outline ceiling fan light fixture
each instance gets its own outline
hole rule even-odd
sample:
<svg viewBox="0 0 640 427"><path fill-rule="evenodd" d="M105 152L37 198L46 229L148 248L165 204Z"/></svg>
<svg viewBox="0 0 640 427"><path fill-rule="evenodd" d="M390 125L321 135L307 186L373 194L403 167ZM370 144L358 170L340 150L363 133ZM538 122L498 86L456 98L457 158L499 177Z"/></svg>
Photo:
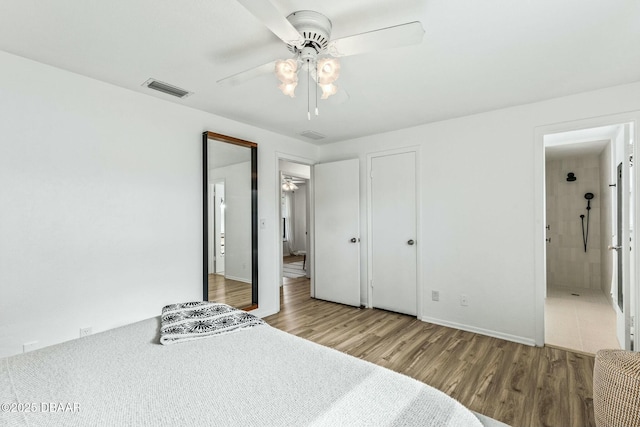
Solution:
<svg viewBox="0 0 640 427"><path fill-rule="evenodd" d="M290 83L283 83L278 86L278 88L282 91L284 95L290 96L292 98L296 97L295 96L295 89L297 85L297 81Z"/></svg>
<svg viewBox="0 0 640 427"><path fill-rule="evenodd" d="M293 59L289 59L287 60L282 60L276 61L275 68L275 74L282 84L278 87L284 94L295 98L295 91L298 81L297 70L298 72L298 63Z"/></svg>
<svg viewBox="0 0 640 427"><path fill-rule="evenodd" d="M337 93L337 86L331 83L323 85L324 84L320 84L320 86L322 90L322 94L321 99L326 99L333 95Z"/></svg>
<svg viewBox="0 0 640 427"><path fill-rule="evenodd" d="M293 183L292 181L286 180L285 181L282 185L282 189L285 191L293 191L298 189L298 186Z"/></svg>
<svg viewBox="0 0 640 427"><path fill-rule="evenodd" d="M297 67L298 69L297 61L293 59L289 59L285 60L280 60L276 61L275 68L275 72L278 79L284 83L288 83L293 81L297 81Z"/></svg>
<svg viewBox="0 0 640 427"><path fill-rule="evenodd" d="M318 60L317 64L318 84L323 85L329 84L334 82L338 79L340 71L340 64L338 60L334 58L323 58Z"/></svg>
<svg viewBox="0 0 640 427"><path fill-rule="evenodd" d="M298 79L297 75L301 68L307 71L307 118L311 119L311 93L314 88L316 116L318 113L318 85L322 90L322 99L326 99L337 92L337 88L333 83L339 78L340 64L335 58L360 54L379 50L412 45L421 43L425 32L419 20L331 40L332 21L321 13L311 10L298 10L283 18L271 0L238 0L247 10L264 23L269 30L287 45L290 52L295 55L294 59L275 61L275 73L282 84L278 87L284 94L293 98ZM218 80L218 83L237 84L263 74L274 70L273 61L261 66ZM342 91L342 102L350 97ZM312 86L311 79L317 84Z"/></svg>

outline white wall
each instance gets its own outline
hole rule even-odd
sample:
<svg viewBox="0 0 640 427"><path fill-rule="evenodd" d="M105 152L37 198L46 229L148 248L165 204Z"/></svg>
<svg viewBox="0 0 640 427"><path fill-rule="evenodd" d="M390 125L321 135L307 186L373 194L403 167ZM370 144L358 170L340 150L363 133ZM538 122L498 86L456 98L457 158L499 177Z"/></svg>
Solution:
<svg viewBox="0 0 640 427"><path fill-rule="evenodd" d="M277 312L278 290L278 240L278 212L275 198L277 165L276 152L315 159L317 150L315 146L166 101L127 90L2 52L0 54L0 237L0 357L21 352L23 342L38 341L36 348L78 337L80 327L92 326L96 332L157 315L164 304L202 299L202 228L201 133L207 129L258 143L259 217L265 219L266 228L259 230L259 316Z"/></svg>
<svg viewBox="0 0 640 427"><path fill-rule="evenodd" d="M307 184L297 184L298 189L293 191L292 201L293 215L294 243L293 242L292 252L303 251L307 251L307 236L306 238L307 224L306 222L307 218L306 212L307 208Z"/></svg>
<svg viewBox="0 0 640 427"><path fill-rule="evenodd" d="M536 237L541 234L542 224L535 224L537 213L534 201L536 185L542 185L543 176L535 164L536 152L542 153L542 140L537 150L536 128L558 123L640 109L640 83L632 84L479 114L319 147L322 162L359 157L361 176L361 247L367 248L366 197L366 154L394 148L422 145L419 163L421 178L420 210L421 234L417 240L422 247L419 263L424 299L422 318L429 321L475 331L530 344L540 336L536 328L539 309L536 300ZM362 295L366 297L367 271L366 251L362 251L361 278ZM469 307L459 305L459 294L468 295ZM440 302L431 301L431 290L440 290Z"/></svg>
<svg viewBox="0 0 640 427"><path fill-rule="evenodd" d="M362 247L367 247L366 202L366 153L421 144L420 237L423 257L419 262L425 299L421 318L532 344L535 331L534 253L537 233L534 222L535 155L534 136L537 127L599 116L640 110L640 82L456 119L320 147L306 143L0 52L0 293L0 356L22 352L22 342L38 341L38 347L77 337L80 327L91 326L98 331L157 315L164 304L201 298L202 263L201 132L211 130L258 143L259 215L267 226L259 231L259 316L277 312L279 266L278 156L330 160L360 158L361 165ZM367 270L366 251L362 251L361 285L366 296ZM469 307L458 305L459 293L468 294ZM440 290L440 302L430 301L431 289Z"/></svg>
<svg viewBox="0 0 640 427"><path fill-rule="evenodd" d="M310 179L310 165L295 163L280 159L279 164L280 171L284 174L306 179Z"/></svg>
<svg viewBox="0 0 640 427"><path fill-rule="evenodd" d="M251 284L252 276L251 266L252 262L251 207L251 161L209 170L208 176L210 184L222 179L226 182L224 187L225 213L225 236L224 277L231 279Z"/></svg>

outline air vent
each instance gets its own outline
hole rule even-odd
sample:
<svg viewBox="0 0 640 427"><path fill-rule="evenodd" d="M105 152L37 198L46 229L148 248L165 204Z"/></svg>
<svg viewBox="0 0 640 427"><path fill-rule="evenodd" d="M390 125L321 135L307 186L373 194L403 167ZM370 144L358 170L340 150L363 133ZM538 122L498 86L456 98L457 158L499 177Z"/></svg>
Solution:
<svg viewBox="0 0 640 427"><path fill-rule="evenodd" d="M325 138L327 137L319 133L309 130L301 133L299 134L307 138L315 140L320 140Z"/></svg>
<svg viewBox="0 0 640 427"><path fill-rule="evenodd" d="M172 85L151 78L142 84L151 89L155 90L180 98L185 98L189 96L193 93Z"/></svg>

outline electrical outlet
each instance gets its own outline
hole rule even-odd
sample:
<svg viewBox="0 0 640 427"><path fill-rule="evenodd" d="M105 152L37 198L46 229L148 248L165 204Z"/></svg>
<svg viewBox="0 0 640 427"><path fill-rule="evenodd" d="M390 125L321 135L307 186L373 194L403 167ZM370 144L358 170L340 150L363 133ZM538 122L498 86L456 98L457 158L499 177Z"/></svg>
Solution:
<svg viewBox="0 0 640 427"><path fill-rule="evenodd" d="M84 328L80 328L80 335L79 333L80 338L85 337L92 334L92 327L88 327Z"/></svg>
<svg viewBox="0 0 640 427"><path fill-rule="evenodd" d="M432 291L432 301L439 301L439 291Z"/></svg>
<svg viewBox="0 0 640 427"><path fill-rule="evenodd" d="M461 295L460 296L460 305L463 306L468 306L468 299L467 295L463 294Z"/></svg>
<svg viewBox="0 0 640 427"><path fill-rule="evenodd" d="M35 350L38 341L32 341L23 344L23 353L26 353L30 351Z"/></svg>

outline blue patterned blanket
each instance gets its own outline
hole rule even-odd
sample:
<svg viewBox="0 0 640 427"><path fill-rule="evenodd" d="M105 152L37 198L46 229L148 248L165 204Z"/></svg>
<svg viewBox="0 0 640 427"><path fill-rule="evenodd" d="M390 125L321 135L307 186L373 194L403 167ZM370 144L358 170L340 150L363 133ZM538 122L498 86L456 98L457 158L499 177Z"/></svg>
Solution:
<svg viewBox="0 0 640 427"><path fill-rule="evenodd" d="M160 343L165 345L214 336L264 324L263 320L253 315L225 304L205 301L200 301L167 305L162 309L160 337Z"/></svg>

